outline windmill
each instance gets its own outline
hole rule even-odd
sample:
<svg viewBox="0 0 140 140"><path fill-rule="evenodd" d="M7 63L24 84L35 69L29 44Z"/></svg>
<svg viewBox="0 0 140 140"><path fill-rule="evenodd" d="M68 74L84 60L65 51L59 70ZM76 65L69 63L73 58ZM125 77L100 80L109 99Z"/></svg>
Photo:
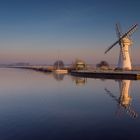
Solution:
<svg viewBox="0 0 140 140"><path fill-rule="evenodd" d="M116 31L118 39L118 40L109 47L105 52L105 54L111 50L112 48L118 44L119 44L120 48L120 51L118 64L117 69L126 70L130 70L132 69L131 62L130 58L129 49L132 44L132 40L130 38L133 33L134 33L138 26L137 24L133 25L127 32L123 33L122 32L119 24L116 24Z"/></svg>

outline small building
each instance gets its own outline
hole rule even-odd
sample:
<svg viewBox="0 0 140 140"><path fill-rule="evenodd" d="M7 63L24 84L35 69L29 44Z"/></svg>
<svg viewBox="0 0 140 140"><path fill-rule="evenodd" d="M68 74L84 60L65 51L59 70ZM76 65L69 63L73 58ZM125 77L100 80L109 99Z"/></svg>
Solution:
<svg viewBox="0 0 140 140"><path fill-rule="evenodd" d="M78 60L80 59L76 60L73 66L75 70L85 70L87 68L87 64L82 60Z"/></svg>

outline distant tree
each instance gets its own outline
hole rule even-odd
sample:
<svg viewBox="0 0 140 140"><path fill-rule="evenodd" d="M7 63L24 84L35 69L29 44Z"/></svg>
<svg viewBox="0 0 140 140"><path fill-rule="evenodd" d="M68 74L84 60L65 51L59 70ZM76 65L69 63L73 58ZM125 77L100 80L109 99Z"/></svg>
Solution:
<svg viewBox="0 0 140 140"><path fill-rule="evenodd" d="M97 68L106 69L110 68L109 67L109 66L108 62L104 61L101 61L100 63L96 65Z"/></svg>
<svg viewBox="0 0 140 140"><path fill-rule="evenodd" d="M57 69L58 68L63 69L64 68L64 64L62 60L59 60L54 63L54 68Z"/></svg>

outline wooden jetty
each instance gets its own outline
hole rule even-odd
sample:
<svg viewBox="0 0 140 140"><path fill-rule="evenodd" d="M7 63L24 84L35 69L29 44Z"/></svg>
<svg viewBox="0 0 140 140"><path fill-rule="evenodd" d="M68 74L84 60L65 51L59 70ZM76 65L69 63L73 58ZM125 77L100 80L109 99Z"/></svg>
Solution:
<svg viewBox="0 0 140 140"><path fill-rule="evenodd" d="M71 75L81 77L91 78L95 78L110 79L119 79L134 80L140 80L140 70L139 72L137 71L85 71L81 70L83 71L71 71Z"/></svg>

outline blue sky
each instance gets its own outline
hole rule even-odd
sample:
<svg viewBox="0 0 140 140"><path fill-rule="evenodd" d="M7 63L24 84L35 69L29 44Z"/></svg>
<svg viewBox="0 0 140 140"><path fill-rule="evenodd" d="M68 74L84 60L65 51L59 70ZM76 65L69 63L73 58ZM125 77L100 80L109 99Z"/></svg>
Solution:
<svg viewBox="0 0 140 140"><path fill-rule="evenodd" d="M63 59L65 63L70 63L76 59L76 58L83 59L89 63L95 64L102 60L106 60L110 63L117 63L119 52L118 46L114 47L106 56L104 53L105 49L113 43L117 39L115 31L115 23L120 22L122 26L124 32L132 25L136 23L140 24L139 8L140 2L137 0L94 0L0 0L0 63L7 63L23 61L24 62L47 64L53 63L57 58L58 54L62 60ZM140 31L138 30L132 37L134 41L134 45L132 47L132 59L134 64L139 63L140 58L138 53L140 49Z"/></svg>

